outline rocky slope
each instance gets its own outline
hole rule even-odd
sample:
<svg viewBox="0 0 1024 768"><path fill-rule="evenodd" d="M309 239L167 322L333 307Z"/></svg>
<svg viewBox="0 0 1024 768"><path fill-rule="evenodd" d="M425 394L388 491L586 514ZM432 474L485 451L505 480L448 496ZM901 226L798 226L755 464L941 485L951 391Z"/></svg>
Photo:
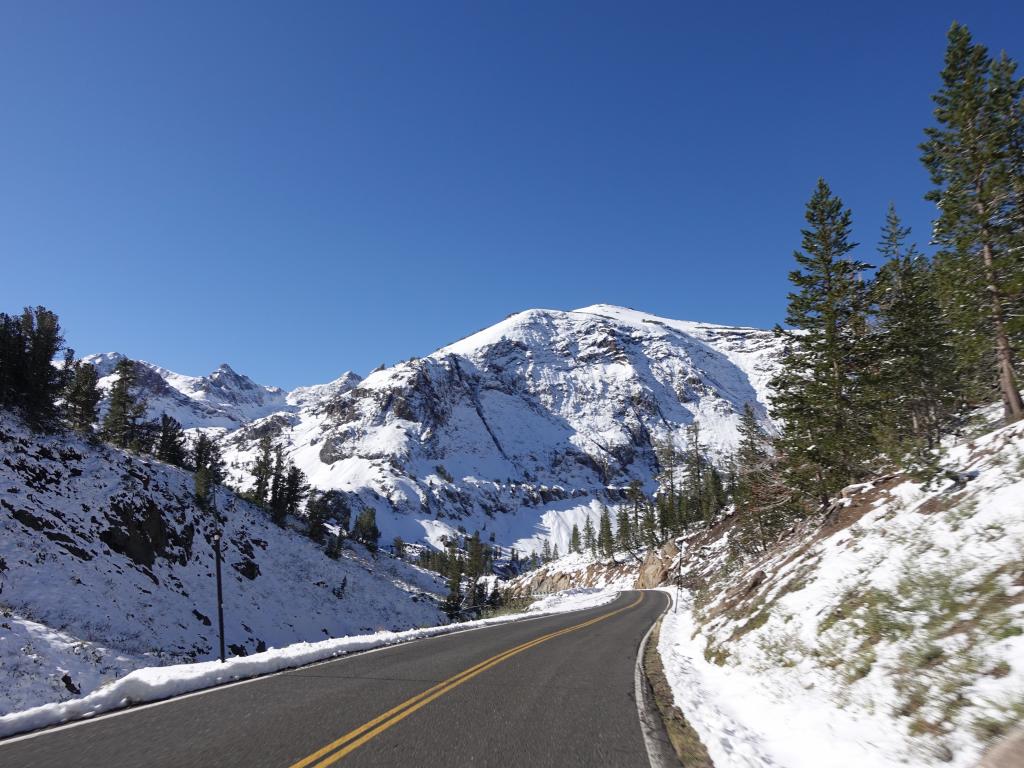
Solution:
<svg viewBox="0 0 1024 768"><path fill-rule="evenodd" d="M87 691L136 667L214 657L217 646L214 556L209 539L216 521L195 506L191 473L71 436L41 436L28 432L9 414L0 413L0 664L0 714ZM353 543L334 561L299 531L275 527L265 513L221 490L216 501L224 517L224 587L226 640L233 654L246 654L265 647L353 634L444 623L432 594L444 591L433 575L383 555L375 560Z"/></svg>
<svg viewBox="0 0 1024 768"><path fill-rule="evenodd" d="M739 414L749 402L767 426L766 389L781 345L773 332L670 320L605 304L572 311L528 310L426 356L373 372L362 381L350 374L333 383L287 393L257 385L225 368L199 380L148 367L169 391L161 391L157 380L149 384L151 412L173 405L173 415L189 427L220 427L233 483L245 488L259 438L269 434L305 472L315 487L346 492L352 508L373 507L385 536L438 544L441 537L461 529L480 529L485 539L530 552L549 538L565 552L571 528L618 498L628 481L639 478L651 492L659 465L657 446L667 443L686 448L686 427L697 420L710 458L721 459L736 445Z"/></svg>

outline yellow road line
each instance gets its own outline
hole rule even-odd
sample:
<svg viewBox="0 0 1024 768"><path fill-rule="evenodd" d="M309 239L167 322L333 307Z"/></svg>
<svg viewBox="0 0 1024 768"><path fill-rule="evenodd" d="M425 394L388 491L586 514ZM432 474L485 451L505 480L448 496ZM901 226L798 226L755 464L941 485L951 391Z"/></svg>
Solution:
<svg viewBox="0 0 1024 768"><path fill-rule="evenodd" d="M636 606L644 599L642 594L631 604L589 620L536 638L495 655L439 683L394 707L353 730L294 764L289 768L304 768L319 760L313 768L321 768L333 764L409 715L472 678L511 657L553 638L590 626Z"/></svg>

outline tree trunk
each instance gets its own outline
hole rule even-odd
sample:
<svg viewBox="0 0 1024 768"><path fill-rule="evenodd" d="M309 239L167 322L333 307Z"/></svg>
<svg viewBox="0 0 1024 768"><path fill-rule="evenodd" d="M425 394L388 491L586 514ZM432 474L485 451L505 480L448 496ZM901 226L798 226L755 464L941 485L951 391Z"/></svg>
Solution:
<svg viewBox="0 0 1024 768"><path fill-rule="evenodd" d="M1013 352L1007 335L1001 298L997 285L991 244L987 240L982 243L982 255L985 271L986 286L991 299L991 315L995 340L996 361L1000 388L1004 405L1004 418L1008 424L1024 418L1024 403L1016 383L1013 360Z"/></svg>

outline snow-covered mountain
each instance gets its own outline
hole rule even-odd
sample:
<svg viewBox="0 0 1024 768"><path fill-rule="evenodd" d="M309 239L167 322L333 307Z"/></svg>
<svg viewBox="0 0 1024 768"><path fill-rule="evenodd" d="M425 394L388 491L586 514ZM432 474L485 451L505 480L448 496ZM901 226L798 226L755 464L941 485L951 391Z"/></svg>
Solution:
<svg viewBox="0 0 1024 768"><path fill-rule="evenodd" d="M245 488L260 437L270 435L318 488L343 490L353 508L374 507L384 536L438 544L442 535L479 529L485 538L529 552L549 538L565 551L572 526L619 497L624 486L638 478L653 492L659 464L657 447L669 443L686 448L686 426L699 421L701 440L712 460L720 460L737 445L739 413L749 402L767 426L767 383L775 369L781 344L772 331L671 320L607 304L570 311L536 309L514 314L495 325L422 357L377 370L362 380L351 372L328 384L285 391L256 384L225 365L206 377L182 376L146 362L142 386L152 416L167 411L189 428L220 427L232 483ZM119 356L109 354L87 358L108 375Z"/></svg>
<svg viewBox="0 0 1024 768"><path fill-rule="evenodd" d="M632 478L640 479L653 491L658 464L655 446L667 442L686 448L686 427L697 420L710 456L720 459L736 446L738 420L744 404L751 404L767 425L766 386L778 358L779 342L771 331L669 320L617 307L598 305L574 311L528 310L424 357L374 372L354 386L308 398L296 409L268 415L226 435L224 442L234 481L245 486L259 437L272 434L317 488L335 488L350 494L353 507L373 506L385 535L438 543L440 537L462 528L525 551L538 550L546 537L566 548L572 524L597 513L600 504L615 500Z"/></svg>
<svg viewBox="0 0 1024 768"><path fill-rule="evenodd" d="M272 414L292 412L316 399L335 394L356 385L361 378L350 371L328 384L299 388L288 393L278 387L258 385L247 376L237 373L226 362L208 375L199 377L180 374L145 361L136 361L137 393L146 403L148 418L155 419L164 413L175 418L187 428L219 428L230 431L259 418ZM85 356L82 361L95 366L100 376L100 388L107 391L115 379L114 368L124 355L113 352Z"/></svg>

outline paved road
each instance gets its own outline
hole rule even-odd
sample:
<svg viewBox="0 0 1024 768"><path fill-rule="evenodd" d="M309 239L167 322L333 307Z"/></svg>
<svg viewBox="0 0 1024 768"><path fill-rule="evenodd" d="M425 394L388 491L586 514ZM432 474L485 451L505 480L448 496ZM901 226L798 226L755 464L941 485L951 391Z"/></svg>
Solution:
<svg viewBox="0 0 1024 768"><path fill-rule="evenodd" d="M667 604L667 596L657 592L627 592L605 607L447 635L347 657L93 720L73 727L44 731L28 739L0 742L0 764L6 768L21 766L297 766L509 766L649 766L634 695L634 666L640 641Z"/></svg>

